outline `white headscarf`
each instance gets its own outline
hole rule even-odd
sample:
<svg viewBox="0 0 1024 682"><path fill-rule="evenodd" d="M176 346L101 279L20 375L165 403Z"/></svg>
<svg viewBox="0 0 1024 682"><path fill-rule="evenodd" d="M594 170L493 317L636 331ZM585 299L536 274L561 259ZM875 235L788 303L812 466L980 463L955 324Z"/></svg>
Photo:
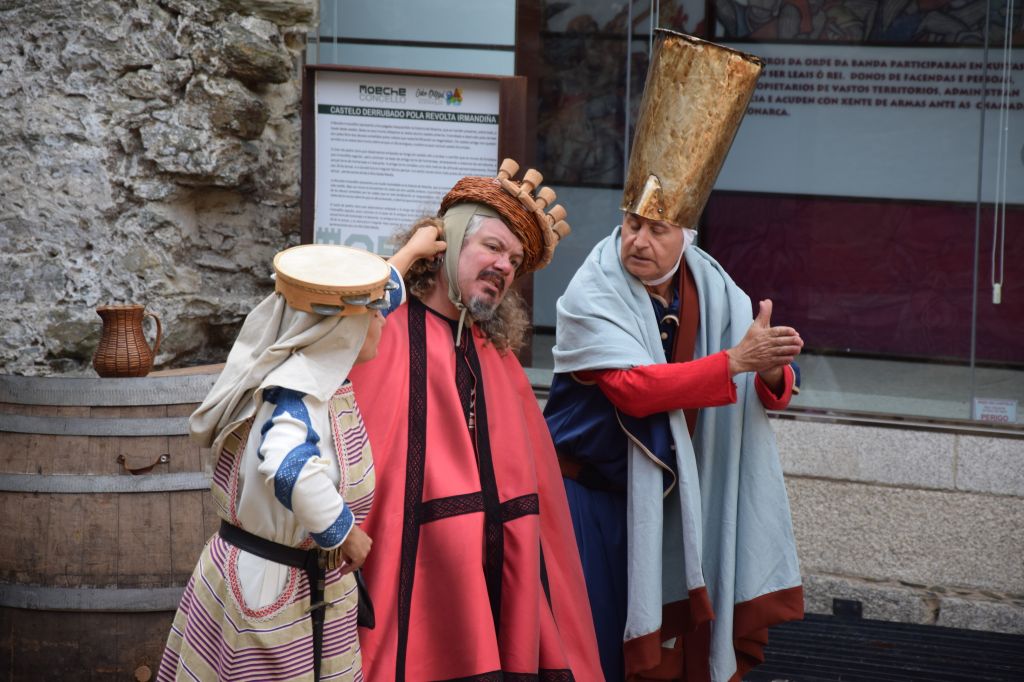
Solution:
<svg viewBox="0 0 1024 682"><path fill-rule="evenodd" d="M458 282L458 267L461 250L469 224L474 216L480 216L501 219L500 214L489 206L479 203L468 202L457 204L448 209L443 216L445 239L448 244L444 258L444 265L448 283L448 298L460 313L459 323L455 344L459 345L463 326L472 323L472 318L462 298L462 294Z"/></svg>
<svg viewBox="0 0 1024 682"><path fill-rule="evenodd" d="M296 310L288 306L282 294L274 293L263 300L248 315L230 352L224 369L202 404L190 417L190 434L205 447L214 447L216 452L225 437L239 424L255 414L263 389L279 385L326 401L345 380L358 355L366 336L371 316L367 314L328 317Z"/></svg>

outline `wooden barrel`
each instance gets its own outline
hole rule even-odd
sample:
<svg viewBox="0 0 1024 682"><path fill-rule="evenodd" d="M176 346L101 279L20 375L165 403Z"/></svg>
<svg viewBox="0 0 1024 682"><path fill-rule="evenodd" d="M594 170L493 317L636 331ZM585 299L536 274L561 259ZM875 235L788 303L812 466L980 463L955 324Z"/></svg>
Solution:
<svg viewBox="0 0 1024 682"><path fill-rule="evenodd" d="M155 675L178 601L206 541L219 523L209 490L212 465L209 452L189 441L187 419L215 381L220 365L129 379L0 376L0 547L0 667L10 680L146 680Z"/></svg>

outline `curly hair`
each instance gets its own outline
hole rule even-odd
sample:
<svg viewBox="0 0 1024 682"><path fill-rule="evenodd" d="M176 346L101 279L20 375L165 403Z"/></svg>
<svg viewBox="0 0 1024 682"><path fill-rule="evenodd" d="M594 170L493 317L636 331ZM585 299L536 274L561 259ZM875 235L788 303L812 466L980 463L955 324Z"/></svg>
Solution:
<svg viewBox="0 0 1024 682"><path fill-rule="evenodd" d="M490 319L474 321L488 339L500 353L516 352L524 346L527 340L530 323L526 304L522 296L515 289L509 288ZM409 293L421 299L433 290L438 283L438 268L436 262L419 260L410 267L404 278ZM418 228L428 225L443 227L443 221L436 217L427 217L418 221L407 230L400 231L394 235L393 241L397 248L405 244Z"/></svg>

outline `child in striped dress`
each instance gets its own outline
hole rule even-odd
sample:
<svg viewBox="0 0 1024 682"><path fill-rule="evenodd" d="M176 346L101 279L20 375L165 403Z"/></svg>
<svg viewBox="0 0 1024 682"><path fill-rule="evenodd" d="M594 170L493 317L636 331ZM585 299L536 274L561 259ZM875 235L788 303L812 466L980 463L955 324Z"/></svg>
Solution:
<svg viewBox="0 0 1024 682"><path fill-rule="evenodd" d="M433 226L422 228L390 261L388 293L356 314L325 315L298 309L279 280L279 291L261 302L246 319L216 385L190 420L193 436L218 453L211 492L224 523L205 546L176 613L157 680L362 680L362 671L357 629L358 593L354 574L369 553L372 541L359 527L372 502L375 477L370 447L348 375L352 365L374 358L386 314L404 301L403 273L414 260L432 257L445 248ZM375 267L372 254L344 249L342 264L330 263L344 281Z"/></svg>

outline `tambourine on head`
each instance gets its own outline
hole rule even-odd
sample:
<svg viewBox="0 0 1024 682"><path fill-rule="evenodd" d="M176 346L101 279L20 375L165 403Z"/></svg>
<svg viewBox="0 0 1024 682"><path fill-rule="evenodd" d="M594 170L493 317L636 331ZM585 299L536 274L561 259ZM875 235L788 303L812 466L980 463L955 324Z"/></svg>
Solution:
<svg viewBox="0 0 1024 682"><path fill-rule="evenodd" d="M337 245L312 244L293 247L280 252L274 256L275 291L283 295L289 306L295 309L326 316L345 316L363 313L386 306L386 292L394 287L390 282L390 267L383 258L363 250Z"/></svg>

